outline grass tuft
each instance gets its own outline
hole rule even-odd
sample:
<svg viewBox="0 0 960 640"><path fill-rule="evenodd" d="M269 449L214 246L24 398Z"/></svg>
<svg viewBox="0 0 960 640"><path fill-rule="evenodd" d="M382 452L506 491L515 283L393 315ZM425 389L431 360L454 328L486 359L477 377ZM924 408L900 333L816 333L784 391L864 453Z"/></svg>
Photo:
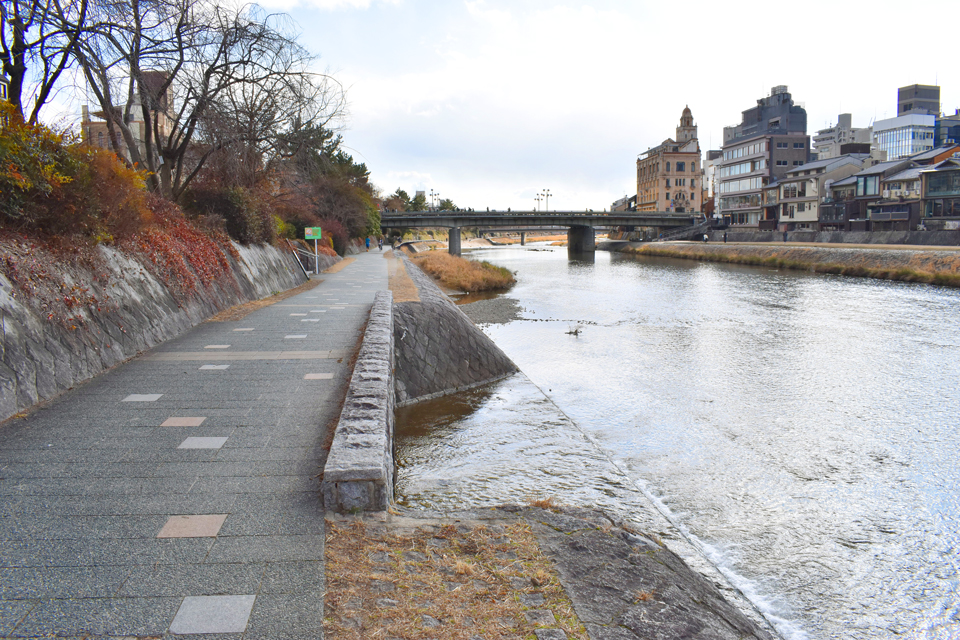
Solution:
<svg viewBox="0 0 960 640"><path fill-rule="evenodd" d="M450 289L467 292L489 291L507 289L515 283L514 275L506 268L498 267L487 262L477 262L454 256L448 253L436 251L417 254L412 259L416 265L429 275L439 280L442 285Z"/></svg>

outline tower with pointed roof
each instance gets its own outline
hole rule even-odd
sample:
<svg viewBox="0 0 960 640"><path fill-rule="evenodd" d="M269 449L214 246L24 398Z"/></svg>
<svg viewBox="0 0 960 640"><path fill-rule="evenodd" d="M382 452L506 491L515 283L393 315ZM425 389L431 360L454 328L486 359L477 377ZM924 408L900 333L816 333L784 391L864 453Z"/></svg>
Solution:
<svg viewBox="0 0 960 640"><path fill-rule="evenodd" d="M657 146L640 155L637 160L637 210L685 213L700 211L702 196L700 150L696 126L690 109L687 105L683 111L676 132L676 139L667 139Z"/></svg>
<svg viewBox="0 0 960 640"><path fill-rule="evenodd" d="M676 129L676 141L682 143L697 139L697 127L694 123L692 113L688 105L683 110L679 125Z"/></svg>

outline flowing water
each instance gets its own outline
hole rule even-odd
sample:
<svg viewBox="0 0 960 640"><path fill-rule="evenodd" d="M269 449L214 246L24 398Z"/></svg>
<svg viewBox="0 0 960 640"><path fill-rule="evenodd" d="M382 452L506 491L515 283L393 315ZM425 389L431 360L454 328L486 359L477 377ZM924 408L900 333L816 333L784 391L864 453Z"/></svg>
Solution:
<svg viewBox="0 0 960 640"><path fill-rule="evenodd" d="M785 638L960 638L960 471L958 437L960 387L960 291L938 287L675 260L627 257L598 252L594 262L568 261L565 249L540 251L512 248L480 251L472 255L518 272L518 283L508 295L524 308L518 320L482 327L524 372L488 387L402 410L398 419L399 495L410 506L444 510L552 495L569 504L598 505L659 533L700 570L718 569Z"/></svg>

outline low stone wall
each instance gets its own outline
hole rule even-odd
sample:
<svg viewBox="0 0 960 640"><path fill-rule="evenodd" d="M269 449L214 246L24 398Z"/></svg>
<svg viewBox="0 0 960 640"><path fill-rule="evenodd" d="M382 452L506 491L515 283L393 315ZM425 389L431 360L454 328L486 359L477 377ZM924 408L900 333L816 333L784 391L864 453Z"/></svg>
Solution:
<svg viewBox="0 0 960 640"><path fill-rule="evenodd" d="M342 513L386 510L392 501L395 471L394 452L394 354L392 293L380 290L376 295L344 404L324 470L322 488L325 508Z"/></svg>
<svg viewBox="0 0 960 640"><path fill-rule="evenodd" d="M394 307L394 335L396 355L396 397L398 406L478 386L516 372L518 368L494 342L474 325L466 315L411 261L403 257L407 272L419 290L419 302L398 302Z"/></svg>
<svg viewBox="0 0 960 640"><path fill-rule="evenodd" d="M78 305L71 309L74 319L69 323L57 322L19 291L15 294L12 283L0 273L0 320L3 329L0 356L0 420L50 398L147 349L176 336L216 313L237 304L261 298L303 283L306 278L291 253L268 246L235 246L239 259L228 257L232 274L198 289L188 296L177 295L151 274L143 264L111 247L99 246L102 263L94 274L90 269L67 265L56 275L63 280L65 291L82 290L86 299L97 303ZM50 270L60 269L50 257L44 257L43 265Z"/></svg>
<svg viewBox="0 0 960 640"><path fill-rule="evenodd" d="M788 242L832 243L837 244L879 244L925 246L960 246L960 230L929 230L927 231L873 231L869 232L855 231L792 231L787 233ZM739 231L735 229L727 229L727 242L783 242L783 231ZM707 234L711 242L722 242L724 231L712 231Z"/></svg>

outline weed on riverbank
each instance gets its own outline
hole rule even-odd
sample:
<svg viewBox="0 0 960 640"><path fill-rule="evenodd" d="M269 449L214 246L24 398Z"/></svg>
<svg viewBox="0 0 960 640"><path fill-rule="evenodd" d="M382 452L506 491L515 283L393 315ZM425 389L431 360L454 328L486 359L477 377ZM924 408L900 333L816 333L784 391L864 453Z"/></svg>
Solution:
<svg viewBox="0 0 960 640"><path fill-rule="evenodd" d="M458 525L412 520L405 525L389 525L358 519L347 522L328 522L325 548L327 589L324 635L328 640L381 638L465 640L480 637L489 640L534 637L534 630L550 627L563 630L568 638L585 640L587 636L560 584L551 560L543 555L528 523Z"/></svg>
<svg viewBox="0 0 960 640"><path fill-rule="evenodd" d="M415 255L412 259L416 265L447 288L470 293L475 292L507 289L515 283L514 275L506 268L498 267L487 262L477 262L454 256L445 252L435 251Z"/></svg>
<svg viewBox="0 0 960 640"><path fill-rule="evenodd" d="M647 245L627 252L648 256L677 258L768 267L779 269L801 270L816 273L880 279L905 282L932 284L960 288L960 273L957 269L960 256L951 260L929 257L918 251L915 259L925 266L931 265L940 269L930 271L911 265L895 264L885 265L875 262L870 264L863 258L858 259L854 256L843 262L817 260L816 248L796 247L784 249L784 254L775 253L771 254L769 249L759 249L752 247L727 247L706 249L699 247L656 247Z"/></svg>

